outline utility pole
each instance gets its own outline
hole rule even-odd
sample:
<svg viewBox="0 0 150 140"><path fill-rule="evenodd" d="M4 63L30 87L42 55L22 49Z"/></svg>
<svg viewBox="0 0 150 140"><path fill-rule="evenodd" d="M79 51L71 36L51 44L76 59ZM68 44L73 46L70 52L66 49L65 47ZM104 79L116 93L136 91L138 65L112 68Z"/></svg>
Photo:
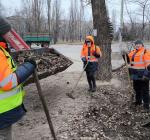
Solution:
<svg viewBox="0 0 150 140"><path fill-rule="evenodd" d="M120 21L120 27L119 38L119 42L122 42L122 35L123 23L123 19L124 5L124 0L121 0L121 8Z"/></svg>

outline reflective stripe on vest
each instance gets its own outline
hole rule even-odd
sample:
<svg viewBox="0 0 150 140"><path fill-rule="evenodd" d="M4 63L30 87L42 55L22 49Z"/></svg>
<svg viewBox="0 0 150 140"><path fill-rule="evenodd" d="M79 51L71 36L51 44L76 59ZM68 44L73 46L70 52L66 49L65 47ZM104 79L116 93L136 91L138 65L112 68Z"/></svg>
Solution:
<svg viewBox="0 0 150 140"><path fill-rule="evenodd" d="M1 88L8 84L11 80L12 81L12 85L13 83L12 88L13 88L17 86L17 81L16 74L13 73L11 74L0 82L0 86Z"/></svg>
<svg viewBox="0 0 150 140"><path fill-rule="evenodd" d="M10 97L16 94L17 94L22 90L21 87L19 87L15 88L15 89L10 91L6 91L4 94L0 94L0 100L2 100Z"/></svg>
<svg viewBox="0 0 150 140"><path fill-rule="evenodd" d="M144 62L131 62L131 64L144 64Z"/></svg>
<svg viewBox="0 0 150 140"><path fill-rule="evenodd" d="M98 62L98 60L96 59L92 60L87 60L90 62Z"/></svg>
<svg viewBox="0 0 150 140"><path fill-rule="evenodd" d="M133 66L129 66L129 68L136 69L145 69L145 67L139 67Z"/></svg>

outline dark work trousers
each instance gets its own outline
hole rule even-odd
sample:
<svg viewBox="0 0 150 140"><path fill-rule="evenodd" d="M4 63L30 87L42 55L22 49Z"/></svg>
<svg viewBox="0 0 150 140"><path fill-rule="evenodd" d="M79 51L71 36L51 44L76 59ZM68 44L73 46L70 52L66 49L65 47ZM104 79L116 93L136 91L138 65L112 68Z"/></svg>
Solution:
<svg viewBox="0 0 150 140"><path fill-rule="evenodd" d="M96 84L95 75L95 71L86 71L87 79L89 86L90 89L95 88L96 88Z"/></svg>
<svg viewBox="0 0 150 140"><path fill-rule="evenodd" d="M148 80L142 81L144 80L133 80L133 85L136 95L136 105L141 105L142 103L143 100L144 107L145 109L149 109L149 81Z"/></svg>

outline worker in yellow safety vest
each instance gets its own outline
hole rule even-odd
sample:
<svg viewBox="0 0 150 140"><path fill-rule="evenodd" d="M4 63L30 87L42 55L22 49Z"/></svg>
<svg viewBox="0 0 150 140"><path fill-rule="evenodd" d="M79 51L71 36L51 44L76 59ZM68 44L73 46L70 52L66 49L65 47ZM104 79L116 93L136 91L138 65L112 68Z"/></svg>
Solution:
<svg viewBox="0 0 150 140"><path fill-rule="evenodd" d="M19 120L24 116L26 111L23 104L24 92L23 87L22 85L27 78L33 73L36 67L36 64L34 60L28 60L18 67L15 64L12 58L8 52L8 46L5 40L4 39L1 43L0 41L0 140L12 140L12 134L11 136L12 131L12 127L11 129L12 124L13 124Z"/></svg>

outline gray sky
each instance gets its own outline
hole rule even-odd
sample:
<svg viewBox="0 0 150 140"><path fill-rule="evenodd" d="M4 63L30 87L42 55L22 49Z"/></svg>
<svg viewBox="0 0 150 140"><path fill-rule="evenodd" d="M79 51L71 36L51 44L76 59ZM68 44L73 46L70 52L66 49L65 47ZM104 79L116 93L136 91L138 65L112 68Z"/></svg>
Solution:
<svg viewBox="0 0 150 140"><path fill-rule="evenodd" d="M8 15L14 14L13 13L15 9L20 9L21 5L21 0L0 0L2 4L5 8L6 10L8 8L10 12L8 12ZM61 5L64 9L66 4L68 8L69 5L68 4L70 0L61 0Z"/></svg>
<svg viewBox="0 0 150 140"><path fill-rule="evenodd" d="M17 9L18 11L21 7L21 0L0 0L2 4L6 11L6 9L8 9L6 13L8 15L6 16L10 16L13 15L15 10ZM72 0L61 0L61 4L62 16L63 16L67 15L69 7L70 7L70 1ZM87 6L86 8L86 12L84 13L86 13L85 17L87 20L92 19L91 9L90 6ZM53 2L53 0L52 0L52 4ZM78 2L80 1L78 0L77 0Z"/></svg>

